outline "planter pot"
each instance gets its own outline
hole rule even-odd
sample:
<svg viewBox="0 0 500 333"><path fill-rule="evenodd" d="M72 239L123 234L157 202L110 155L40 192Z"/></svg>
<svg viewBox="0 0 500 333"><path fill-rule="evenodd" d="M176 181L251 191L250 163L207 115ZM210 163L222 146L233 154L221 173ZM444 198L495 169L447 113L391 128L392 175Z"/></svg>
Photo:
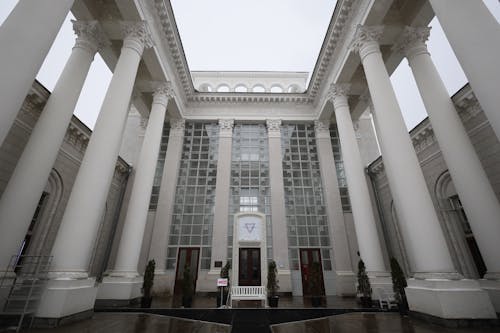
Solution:
<svg viewBox="0 0 500 333"><path fill-rule="evenodd" d="M279 296L269 296L268 299L268 303L270 307L277 308L278 306L279 300Z"/></svg>
<svg viewBox="0 0 500 333"><path fill-rule="evenodd" d="M142 297L141 300L141 308L150 308L151 306L152 301L152 297L151 296L149 297Z"/></svg>
<svg viewBox="0 0 500 333"><path fill-rule="evenodd" d="M322 297L320 296L312 296L311 301L313 307L321 307L322 305Z"/></svg>
<svg viewBox="0 0 500 333"><path fill-rule="evenodd" d="M361 304L363 308L371 308L372 306L372 301L371 297L360 297Z"/></svg>
<svg viewBox="0 0 500 333"><path fill-rule="evenodd" d="M227 300L228 296L228 292L223 292L223 298L221 302L221 295L219 291L216 297L217 304L217 308L221 307L222 305L226 305Z"/></svg>
<svg viewBox="0 0 500 333"><path fill-rule="evenodd" d="M192 304L192 302L193 296L191 295L189 296L182 296L182 306L185 308L191 308Z"/></svg>

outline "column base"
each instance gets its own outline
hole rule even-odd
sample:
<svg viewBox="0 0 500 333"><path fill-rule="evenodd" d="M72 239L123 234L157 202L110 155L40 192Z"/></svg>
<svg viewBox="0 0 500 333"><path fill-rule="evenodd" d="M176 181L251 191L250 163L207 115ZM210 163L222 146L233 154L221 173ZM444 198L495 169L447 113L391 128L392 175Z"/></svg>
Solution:
<svg viewBox="0 0 500 333"><path fill-rule="evenodd" d="M78 279L68 278L58 278L49 280L45 289L42 295L38 309L36 313L36 317L41 318L62 318L81 313L93 311L97 293L95 278L87 278Z"/></svg>
<svg viewBox="0 0 500 333"><path fill-rule="evenodd" d="M491 279L489 278L494 276L487 274L484 279L477 280L482 288L483 289L488 293L496 313L500 313L500 279Z"/></svg>
<svg viewBox="0 0 500 333"><path fill-rule="evenodd" d="M172 295L174 287L175 281L175 276L176 272L174 269L170 271L155 271L155 274L153 288L153 296L165 296Z"/></svg>
<svg viewBox="0 0 500 333"><path fill-rule="evenodd" d="M116 306L123 305L127 305L142 297L142 291L143 277L141 276L130 277L124 276L112 275L104 277L102 282L98 288L97 299L96 303L100 305Z"/></svg>
<svg viewBox="0 0 500 333"><path fill-rule="evenodd" d="M337 296L345 296L352 297L356 296L355 277L354 272L350 271L336 271L336 292Z"/></svg>
<svg viewBox="0 0 500 333"><path fill-rule="evenodd" d="M279 292L287 293L291 293L292 291L292 282L291 271L288 269L278 269L277 279L279 282L279 288L280 286Z"/></svg>
<svg viewBox="0 0 500 333"><path fill-rule="evenodd" d="M379 293L376 291L381 288L386 295L392 295L394 294L391 276L389 272L367 272L372 290L372 300L379 300Z"/></svg>
<svg viewBox="0 0 500 333"><path fill-rule="evenodd" d="M431 279L424 280L414 279L408 279L408 286L405 290L410 310L416 312L425 314L444 319L496 319L496 314L487 292L481 289L478 281L465 279L459 280Z"/></svg>

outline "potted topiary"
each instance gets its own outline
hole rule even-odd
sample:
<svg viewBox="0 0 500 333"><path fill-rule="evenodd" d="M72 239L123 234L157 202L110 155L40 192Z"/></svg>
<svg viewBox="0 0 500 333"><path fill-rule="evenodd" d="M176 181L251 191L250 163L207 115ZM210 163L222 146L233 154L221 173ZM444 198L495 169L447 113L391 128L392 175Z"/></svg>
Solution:
<svg viewBox="0 0 500 333"><path fill-rule="evenodd" d="M152 297L151 293L154 281L155 261L153 260L149 260L144 273L142 291L143 295L141 299L141 308L150 308L152 301Z"/></svg>
<svg viewBox="0 0 500 333"><path fill-rule="evenodd" d="M398 262L395 258L391 258L390 262L391 270L392 281L394 294L396 301L398 304L399 311L401 315L406 315L408 312L408 305L405 293L405 287L407 287L407 282L404 273L401 268Z"/></svg>
<svg viewBox="0 0 500 333"><path fill-rule="evenodd" d="M268 303L270 307L278 307L279 297L277 294L278 289L279 291L279 286L278 284L279 280L277 280L277 267L275 262L274 260L269 262L268 266L267 279L268 302Z"/></svg>
<svg viewBox="0 0 500 333"><path fill-rule="evenodd" d="M218 287L218 292L216 297L217 301L217 307L221 307L222 305L226 305L227 300L229 291L229 285L230 287L229 280L229 271L231 268L231 262L227 261L225 265L221 268L220 274L220 278L224 278L228 279L228 285L225 287ZM221 297L221 288L222 290L222 300Z"/></svg>
<svg viewBox="0 0 500 333"><path fill-rule="evenodd" d="M187 264L184 268L182 284L182 306L186 308L190 308L192 304L192 302L194 291L193 280L190 268Z"/></svg>
<svg viewBox="0 0 500 333"><path fill-rule="evenodd" d="M317 307L321 306L323 296L322 294L323 290L322 285L322 275L321 266L319 262L313 262L311 266L309 282L311 295L312 296L311 301L313 307Z"/></svg>
<svg viewBox="0 0 500 333"><path fill-rule="evenodd" d="M364 262L360 259L358 263L358 272L357 276L358 284L357 289L358 293L358 297L360 298L362 306L365 308L370 308L372 305L372 297L371 299L372 291L371 286L366 271Z"/></svg>

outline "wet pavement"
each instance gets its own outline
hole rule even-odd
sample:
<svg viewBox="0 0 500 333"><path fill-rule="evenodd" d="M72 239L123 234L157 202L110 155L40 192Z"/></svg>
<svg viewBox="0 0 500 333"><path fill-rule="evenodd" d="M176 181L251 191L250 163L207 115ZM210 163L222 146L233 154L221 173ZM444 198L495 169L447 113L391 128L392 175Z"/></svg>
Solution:
<svg viewBox="0 0 500 333"><path fill-rule="evenodd" d="M407 317L402 317L397 313L350 313L312 320L275 325L271 326L272 333L395 333L500 333L500 328L446 328ZM220 324L209 323L201 321L187 320L155 315L132 313L95 313L91 319L51 329L38 329L22 330L23 333L127 333L140 333L144 332L159 333L172 333L176 332L189 333L231 333L231 326Z"/></svg>
<svg viewBox="0 0 500 333"><path fill-rule="evenodd" d="M319 319L284 324L272 325L271 329L273 333L348 333L439 333L500 333L500 327L480 328L447 328L405 316L400 316L399 313L350 313Z"/></svg>
<svg viewBox="0 0 500 333"><path fill-rule="evenodd" d="M229 325L210 323L200 321L188 320L156 315L133 313L95 313L91 319L87 319L79 322L49 329L36 329L22 330L23 333L139 333L143 332L154 333L176 333L180 332L185 333L228 333L232 330Z"/></svg>

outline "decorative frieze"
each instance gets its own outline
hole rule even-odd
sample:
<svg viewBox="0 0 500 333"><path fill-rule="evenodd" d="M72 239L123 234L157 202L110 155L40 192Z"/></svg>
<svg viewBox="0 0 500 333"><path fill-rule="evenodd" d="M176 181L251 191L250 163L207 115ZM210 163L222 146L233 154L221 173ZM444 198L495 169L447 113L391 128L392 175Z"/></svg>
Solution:
<svg viewBox="0 0 500 333"><path fill-rule="evenodd" d="M463 122L465 122L479 114L482 110L478 100L472 90L470 90L470 93L465 96L461 99L455 103L459 114Z"/></svg>
<svg viewBox="0 0 500 333"><path fill-rule="evenodd" d="M68 127L64 140L78 151L83 154L87 147L90 138L90 134L86 133L79 127L75 124L71 122Z"/></svg>

